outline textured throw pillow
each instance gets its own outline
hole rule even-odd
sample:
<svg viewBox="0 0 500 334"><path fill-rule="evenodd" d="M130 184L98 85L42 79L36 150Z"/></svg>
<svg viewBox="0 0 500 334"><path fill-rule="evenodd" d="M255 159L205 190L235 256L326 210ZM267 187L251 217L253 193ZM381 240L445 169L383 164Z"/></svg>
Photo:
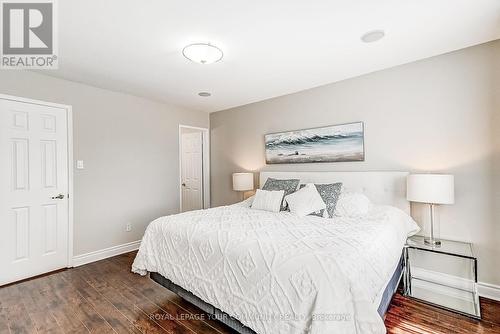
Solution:
<svg viewBox="0 0 500 334"><path fill-rule="evenodd" d="M372 204L366 195L361 193L357 193L343 192L338 200L335 212L335 216L344 217L354 217L363 216L367 214L372 208Z"/></svg>
<svg viewBox="0 0 500 334"><path fill-rule="evenodd" d="M300 181L299 179L280 179L268 178L261 190L273 191L284 190L284 197L296 191ZM281 211L286 211L286 205L283 200L281 206Z"/></svg>
<svg viewBox="0 0 500 334"><path fill-rule="evenodd" d="M322 211L314 213L312 214L317 216L333 218L335 213L336 208L342 189L342 183L332 183L330 184L314 184L323 201L326 205L326 213ZM306 185L300 185L301 188Z"/></svg>
<svg viewBox="0 0 500 334"><path fill-rule="evenodd" d="M322 199L316 188L313 184L307 184L306 186L299 190L289 195L284 198L288 205L290 212L293 214L303 217L315 212L326 209L326 205Z"/></svg>
<svg viewBox="0 0 500 334"><path fill-rule="evenodd" d="M284 194L284 190L273 191L269 191L257 189L256 193L253 199L253 202L251 206L252 209L262 210L266 211L275 212L280 212L280 209Z"/></svg>

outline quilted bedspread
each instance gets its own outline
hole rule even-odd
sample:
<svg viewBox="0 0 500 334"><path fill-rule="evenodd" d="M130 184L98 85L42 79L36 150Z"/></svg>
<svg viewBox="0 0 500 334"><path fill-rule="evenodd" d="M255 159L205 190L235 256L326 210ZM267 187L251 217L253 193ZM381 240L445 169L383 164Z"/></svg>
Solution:
<svg viewBox="0 0 500 334"><path fill-rule="evenodd" d="M383 321L377 312L379 292L384 289L394 270L407 236L419 230L412 219L401 210L387 206L377 206L365 217L326 219L312 216L300 217L287 213L274 213L250 209L244 202L239 204L183 213L160 218L149 224L131 270L144 276L148 272L157 272L209 303L239 320L258 333L386 333Z"/></svg>

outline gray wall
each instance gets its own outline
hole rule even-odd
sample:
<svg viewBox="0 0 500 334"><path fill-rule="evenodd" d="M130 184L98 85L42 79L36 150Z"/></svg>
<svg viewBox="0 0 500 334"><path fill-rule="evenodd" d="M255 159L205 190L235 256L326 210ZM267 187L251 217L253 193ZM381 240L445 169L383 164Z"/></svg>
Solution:
<svg viewBox="0 0 500 334"><path fill-rule="evenodd" d="M85 160L85 170L74 170L75 207L74 218L74 254L77 255L137 240L141 238L148 223L158 216L179 212L178 139L178 124L182 124L203 127L208 127L208 113L194 112L125 94L118 93L30 72L5 70L0 72L0 93L72 105L74 122L74 159ZM126 223L132 223L132 232L125 232Z"/></svg>
<svg viewBox="0 0 500 334"><path fill-rule="evenodd" d="M283 171L336 171L380 170L425 171L453 173L456 178L456 205L441 207L441 235L446 238L474 241L479 257L479 280L500 285L500 230L499 226L500 207L500 116L500 41L493 42L309 90L211 114L211 162L212 206L236 202L240 196L231 190L231 172L268 170ZM343 123L364 120L366 157L366 162L326 164L265 165L264 134L268 133ZM413 207L414 217L422 224L422 207Z"/></svg>
<svg viewBox="0 0 500 334"><path fill-rule="evenodd" d="M497 41L495 52L496 61L494 67L493 89L495 96L494 104L495 108L491 125L492 136L494 147L493 156L490 167L491 183L490 187L491 191L490 206L492 220L490 226L488 243L485 243L484 247L488 247L489 253L492 258L491 264L496 268L496 283L498 284L500 280L500 206L500 45Z"/></svg>

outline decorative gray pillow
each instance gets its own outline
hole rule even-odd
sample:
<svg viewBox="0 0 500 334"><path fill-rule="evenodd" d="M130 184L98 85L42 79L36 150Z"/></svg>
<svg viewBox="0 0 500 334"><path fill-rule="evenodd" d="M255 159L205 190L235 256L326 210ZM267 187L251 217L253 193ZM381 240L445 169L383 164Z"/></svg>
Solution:
<svg viewBox="0 0 500 334"><path fill-rule="evenodd" d="M300 181L299 179L280 179L268 178L261 190L275 191L284 190L284 197L296 191ZM281 207L281 211L285 211L287 208L286 202L282 200Z"/></svg>
<svg viewBox="0 0 500 334"><path fill-rule="evenodd" d="M325 203L327 212L329 218L333 218L336 206L340 196L342 188L342 183L333 183L331 184L315 184L316 189ZM312 214L317 216L324 217L324 211L322 210ZM301 188L305 186L305 184L301 184L300 187Z"/></svg>

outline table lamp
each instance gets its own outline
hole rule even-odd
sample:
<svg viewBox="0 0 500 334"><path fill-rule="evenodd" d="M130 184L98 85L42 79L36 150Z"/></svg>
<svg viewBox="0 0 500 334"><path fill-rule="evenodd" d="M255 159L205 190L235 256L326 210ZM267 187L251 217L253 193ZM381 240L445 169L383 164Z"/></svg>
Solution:
<svg viewBox="0 0 500 334"><path fill-rule="evenodd" d="M245 173L233 173L232 176L233 186L233 190L241 192L243 192L243 199L245 199L244 196L244 192L254 190L254 177L253 173L249 173L247 172Z"/></svg>
<svg viewBox="0 0 500 334"><path fill-rule="evenodd" d="M407 201L416 202L429 204L430 210L430 236L424 236L424 243L434 246L440 246L441 242L438 236L435 235L435 206L442 204L454 204L454 175L438 174L412 174L407 177Z"/></svg>

